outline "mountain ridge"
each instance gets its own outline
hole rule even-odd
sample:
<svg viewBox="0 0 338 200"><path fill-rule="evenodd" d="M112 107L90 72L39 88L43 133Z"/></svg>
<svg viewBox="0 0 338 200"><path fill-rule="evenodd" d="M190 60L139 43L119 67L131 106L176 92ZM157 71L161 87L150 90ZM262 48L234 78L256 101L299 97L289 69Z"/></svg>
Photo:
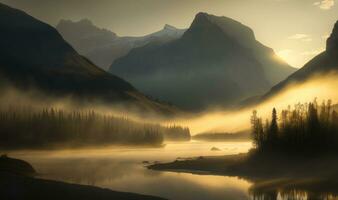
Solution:
<svg viewBox="0 0 338 200"><path fill-rule="evenodd" d="M56 28L64 38L67 41L81 54L87 57L100 67L105 70L112 64L114 60L127 54L131 49L143 46L149 43L164 43L180 37L186 29L179 29L171 25L165 24L163 28L160 30L150 34L142 36L119 36L110 30L97 28L89 19L83 19L78 21L62 20L57 24ZM95 34L90 34L91 32L95 32Z"/></svg>
<svg viewBox="0 0 338 200"><path fill-rule="evenodd" d="M162 99L165 99L175 104L188 109L204 109L211 106L221 106L228 105L243 98L253 95L263 93L271 87L274 83L290 74L295 70L285 63L279 64L267 57L271 56L271 49L258 49L265 54L260 57L252 50L263 47L257 43L252 30L238 22L229 18L223 17L218 17L204 13L198 13L188 29L180 38L163 44L148 45L131 50L127 55L116 60L110 67L110 72L117 74L135 85L143 92ZM242 45L241 36L255 41L250 42L256 45L250 47ZM273 77L265 75L270 73L274 70L280 72L276 74L280 77L272 82ZM220 22L225 19L230 21L224 22L224 26L220 26ZM266 63L275 64L271 67ZM232 35L225 31L230 30ZM235 34L238 38L234 39ZM201 91L200 95L197 90ZM272 70L269 68L277 68Z"/></svg>

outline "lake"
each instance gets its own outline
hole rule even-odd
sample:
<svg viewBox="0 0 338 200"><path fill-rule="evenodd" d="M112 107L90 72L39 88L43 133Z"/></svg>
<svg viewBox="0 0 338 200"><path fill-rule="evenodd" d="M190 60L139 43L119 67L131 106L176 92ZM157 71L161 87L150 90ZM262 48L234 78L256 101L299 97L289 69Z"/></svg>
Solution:
<svg viewBox="0 0 338 200"><path fill-rule="evenodd" d="M31 163L41 175L39 177L50 179L63 181L73 183L85 184L108 188L113 190L140 193L164 197L169 199L184 200L192 199L196 200L215 199L227 199L240 200L249 198L248 189L251 184L245 180L234 177L215 176L207 175L195 175L187 173L164 172L149 170L145 168L144 161L152 162L156 161L161 162L172 161L178 157L182 158L231 154L246 152L252 147L251 142L208 142L192 141L190 142L169 142L162 148L138 148L116 147L106 148L73 150L51 151L22 151L10 152L9 155L18 158L23 159ZM217 147L221 151L211 151L211 147Z"/></svg>
<svg viewBox="0 0 338 200"><path fill-rule="evenodd" d="M26 160L32 164L36 170L40 173L39 177L73 183L91 185L119 191L131 192L158 196L174 200L212 200L227 199L231 200L262 199L338 199L334 196L320 192L314 187L310 187L314 190L309 193L295 188L288 188L291 190L278 190L256 191L254 198L251 188L254 184L244 179L233 177L209 175L197 175L189 173L167 172L149 170L145 167L147 163L162 162L168 162L177 159L187 159L191 157L227 155L247 152L252 146L252 142L213 142L191 141L189 142L167 142L165 146L161 148L150 148L112 147L48 151L17 151L8 153L10 156ZM218 148L220 151L210 151L214 147Z"/></svg>
<svg viewBox="0 0 338 200"><path fill-rule="evenodd" d="M187 173L169 172L165 172L149 170L145 167L145 162L167 162L172 161L178 158L186 159L191 157L227 155L247 152L252 146L252 142L214 142L193 141L189 142L168 142L163 148L150 148L112 147L54 151L18 151L9 153L10 156L23 159L31 163L36 169L40 173L39 177L73 183L92 185L105 188L109 188L113 190L131 192L158 196L175 200L213 200L226 199L237 200L254 199L249 191L253 184L243 179L235 177L208 175L198 175ZM311 199L308 194L302 191L292 190L292 192L286 192L274 193L265 192L256 199ZM319 195L319 199L336 199L335 197L331 198ZM220 151L211 151L211 147L216 147ZM318 193L314 195L318 198Z"/></svg>

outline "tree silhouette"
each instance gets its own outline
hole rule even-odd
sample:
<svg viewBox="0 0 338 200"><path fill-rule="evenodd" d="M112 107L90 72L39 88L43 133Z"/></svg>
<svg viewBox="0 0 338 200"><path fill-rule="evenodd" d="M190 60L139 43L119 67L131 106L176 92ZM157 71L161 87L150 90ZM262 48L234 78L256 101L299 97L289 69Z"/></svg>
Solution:
<svg viewBox="0 0 338 200"><path fill-rule="evenodd" d="M274 151L289 151L303 153L309 153L325 151L338 151L338 113L333 109L331 100L323 102L321 106L318 106L316 99L312 102L304 104L297 103L292 110L290 106L286 110L282 110L280 114L280 120L278 120L278 115L277 110L273 107L271 120L262 125L260 119L257 115L257 111L254 111L251 120L253 138L256 149L263 152Z"/></svg>

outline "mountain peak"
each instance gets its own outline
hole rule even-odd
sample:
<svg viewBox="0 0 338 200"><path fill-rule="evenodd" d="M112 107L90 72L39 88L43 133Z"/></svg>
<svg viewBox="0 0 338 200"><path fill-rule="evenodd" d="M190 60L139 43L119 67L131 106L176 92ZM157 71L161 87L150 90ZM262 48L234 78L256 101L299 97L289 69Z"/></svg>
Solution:
<svg viewBox="0 0 338 200"><path fill-rule="evenodd" d="M196 14L195 18L205 17L209 16L209 14L205 12L200 12Z"/></svg>
<svg viewBox="0 0 338 200"><path fill-rule="evenodd" d="M92 21L86 18L85 19L81 19L79 22L79 23L87 25L93 25Z"/></svg>
<svg viewBox="0 0 338 200"><path fill-rule="evenodd" d="M334 26L333 30L330 36L327 40L327 46L326 50L329 52L334 51L338 51L338 21L337 21Z"/></svg>
<svg viewBox="0 0 338 200"><path fill-rule="evenodd" d="M166 23L162 29L156 32L145 36L145 37L152 38L159 38L164 41L167 41L173 39L179 38L185 31L185 29L179 29L171 25L167 24Z"/></svg>
<svg viewBox="0 0 338 200"><path fill-rule="evenodd" d="M224 34L230 37L235 39L239 42L245 45L251 44L251 43L256 41L253 30L247 26L233 19L223 16L217 16L203 12L198 12L200 13L196 14L195 18L190 28L198 27L202 27L202 28L210 25L214 25L221 29Z"/></svg>
<svg viewBox="0 0 338 200"><path fill-rule="evenodd" d="M86 18L84 19L82 19L78 21L74 21L69 19L61 19L58 24L57 26L71 26L75 25L85 27L91 27L95 26L92 22L92 21Z"/></svg>
<svg viewBox="0 0 338 200"><path fill-rule="evenodd" d="M171 25L167 24L165 24L163 30L177 30L177 28Z"/></svg>
<svg viewBox="0 0 338 200"><path fill-rule="evenodd" d="M113 32L109 30L102 28L97 27L92 21L86 18L78 21L76 21L61 19L56 27L63 35L63 32L68 32L68 30L77 30L77 37L79 37L79 35L83 35L82 36L86 33L90 34L85 36L86 37L91 37L104 34L106 37L112 40L118 36Z"/></svg>
<svg viewBox="0 0 338 200"><path fill-rule="evenodd" d="M275 61L273 51L264 46L254 39L253 33L251 29L232 19L224 17L219 17L201 12L197 15L188 30L178 39L172 42L164 43L158 43L154 45L147 45L133 50L125 56L120 58L113 63L110 68L110 72L114 73L130 81L134 84L142 91L148 94L173 103L186 109L197 110L201 110L216 106L230 106L242 99L263 92L292 73L295 70L285 63Z"/></svg>

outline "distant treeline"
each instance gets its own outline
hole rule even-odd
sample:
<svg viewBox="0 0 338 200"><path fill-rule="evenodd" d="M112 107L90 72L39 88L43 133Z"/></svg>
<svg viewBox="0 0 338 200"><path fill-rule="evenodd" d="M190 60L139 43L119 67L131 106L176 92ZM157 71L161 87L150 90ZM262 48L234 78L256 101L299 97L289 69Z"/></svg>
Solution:
<svg viewBox="0 0 338 200"><path fill-rule="evenodd" d="M0 110L0 148L47 148L60 145L65 146L75 147L79 146L96 145L123 144L134 145L161 145L165 139L178 140L186 140L190 139L190 134L189 129L176 126L165 127L158 124L142 123L136 122L126 118L120 117L115 117L111 115L100 114L93 111L68 111L52 108L37 110L26 108L10 108Z"/></svg>
<svg viewBox="0 0 338 200"><path fill-rule="evenodd" d="M201 133L193 136L192 138L196 140L213 141L236 141L236 140L240 141L245 140L249 140L250 138L250 131L241 131L243 132L231 133L224 133L220 132L208 133Z"/></svg>
<svg viewBox="0 0 338 200"><path fill-rule="evenodd" d="M164 140L179 141L188 141L192 138L191 137L189 128L185 127L178 126L176 125L171 125L173 126L169 126L163 127L161 131L162 131L164 136Z"/></svg>
<svg viewBox="0 0 338 200"><path fill-rule="evenodd" d="M251 118L253 140L257 150L265 152L276 151L299 153L330 152L338 152L338 116L337 112L332 105L331 100L325 101L319 106L316 100L312 101L314 102L296 105L292 110L290 106L286 110L282 110L278 116L277 109L273 108L271 121L267 120L263 123L262 119L257 116L257 111L253 111L253 114Z"/></svg>

